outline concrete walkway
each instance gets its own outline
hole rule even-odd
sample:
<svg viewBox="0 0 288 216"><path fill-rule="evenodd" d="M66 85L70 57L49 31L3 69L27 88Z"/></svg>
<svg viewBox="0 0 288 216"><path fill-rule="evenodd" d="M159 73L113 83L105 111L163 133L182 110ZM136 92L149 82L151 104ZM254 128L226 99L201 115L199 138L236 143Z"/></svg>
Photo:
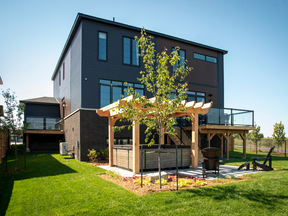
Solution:
<svg viewBox="0 0 288 216"><path fill-rule="evenodd" d="M259 171L253 171L250 167L250 170L242 169L237 171L238 167L236 166L224 165L220 165L220 169L219 173L221 178L224 178L228 176L233 175L236 177L245 175L246 174L253 174L262 172L266 172L261 170ZM180 169L178 170L179 174L190 176L193 175L193 176L202 178L202 165L198 165L198 169ZM127 170L116 167L102 166L98 166L101 168L115 172L119 174L120 176L125 177L132 177L133 175L132 171ZM205 179L210 180L216 179L218 174L214 174L216 173L212 171L208 171ZM167 172L165 173L171 174L176 173L176 170L162 170L162 172ZM158 173L158 171L146 171L148 172L143 172L143 177L147 174ZM136 176L141 176L141 174L136 174Z"/></svg>

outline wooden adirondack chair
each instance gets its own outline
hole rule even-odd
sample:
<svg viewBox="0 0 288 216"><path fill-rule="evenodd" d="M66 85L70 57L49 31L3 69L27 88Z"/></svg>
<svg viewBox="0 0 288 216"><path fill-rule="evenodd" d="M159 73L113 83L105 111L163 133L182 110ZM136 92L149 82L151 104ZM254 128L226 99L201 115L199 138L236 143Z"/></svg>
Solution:
<svg viewBox="0 0 288 216"><path fill-rule="evenodd" d="M257 166L261 168L266 171L270 171L275 170L272 167L272 158L271 154L273 151L275 147L274 145L269 151L266 157L252 157L253 161L252 163L253 165L253 171L255 171L257 167ZM262 163L258 162L257 159L260 160L258 159L263 159L265 158L264 162ZM266 165L267 160L269 160L269 166Z"/></svg>

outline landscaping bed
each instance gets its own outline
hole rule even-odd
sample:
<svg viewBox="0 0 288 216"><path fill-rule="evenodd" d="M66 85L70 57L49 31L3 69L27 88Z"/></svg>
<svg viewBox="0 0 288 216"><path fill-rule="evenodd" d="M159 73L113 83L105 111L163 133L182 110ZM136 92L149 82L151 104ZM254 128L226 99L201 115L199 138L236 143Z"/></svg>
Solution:
<svg viewBox="0 0 288 216"><path fill-rule="evenodd" d="M166 183L164 179L162 181L162 189L159 188L159 183L151 183L143 175L143 186L141 189L141 178L134 175L133 177L122 177L116 173L107 170L107 174L97 175L106 180L110 181L126 189L139 195L143 195L147 194L168 191L173 191L177 190L176 179L176 174L168 175L168 180ZM197 188L211 186L243 181L254 179L249 176L245 176L237 177L231 176L227 178L218 178L215 180L207 180L203 178L197 178L193 176L187 176L178 174L178 190L195 189ZM163 185L163 182L165 182L165 185Z"/></svg>

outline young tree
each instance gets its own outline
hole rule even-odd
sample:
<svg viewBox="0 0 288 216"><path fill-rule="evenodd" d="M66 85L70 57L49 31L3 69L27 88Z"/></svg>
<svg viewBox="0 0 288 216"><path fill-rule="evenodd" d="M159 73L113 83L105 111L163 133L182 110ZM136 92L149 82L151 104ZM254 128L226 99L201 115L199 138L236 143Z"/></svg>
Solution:
<svg viewBox="0 0 288 216"><path fill-rule="evenodd" d="M141 31L141 38L135 37L135 39L138 43L141 51L139 55L143 58L145 69L145 71L140 71L141 77L137 79L145 86L148 92L152 93L154 100L147 99L136 93L132 87L128 87L128 95L136 95L136 99L127 101L126 106L118 106L120 121L127 121L132 123L132 125L127 127L129 128L136 123L146 125L145 135L146 134L145 142L150 145L155 144L155 135L157 134L159 138L159 143L158 148L160 152L160 144L161 137L165 134L170 134L175 135L176 130L172 126L176 124L174 116L177 110L185 111L186 109L181 102L186 99L187 84L184 80L191 70L192 68L187 66L187 60L181 58L178 52L179 52L180 48L176 46L176 50L169 55L166 48L160 53L156 54L155 45L153 42L153 36L147 36L144 27ZM113 131L119 131L126 126L115 126ZM159 153L158 158L159 174L161 177L160 159L160 153ZM144 104L143 106L139 107L140 104ZM160 179L160 187L161 185L161 178Z"/></svg>
<svg viewBox="0 0 288 216"><path fill-rule="evenodd" d="M27 130L29 124L27 123L23 124L22 119L22 110L24 110L25 105L19 103L16 99L15 93L10 93L10 89L5 90L7 91L2 90L2 95L4 99L4 102L6 107L4 111L4 115L0 119L0 129L3 131L7 131L6 136L8 137L9 133L13 136L15 137L15 172L17 169L17 146L16 141L17 143L17 137L21 135L23 132Z"/></svg>
<svg viewBox="0 0 288 216"><path fill-rule="evenodd" d="M276 142L278 146L278 153L279 151L279 146L282 146L283 142L284 142L286 133L284 131L285 129L283 123L282 125L282 121L281 120L279 124L276 123L273 125L274 129L272 136L272 137Z"/></svg>
<svg viewBox="0 0 288 216"><path fill-rule="evenodd" d="M257 126L256 122L255 124L255 129L249 133L248 132L247 138L251 139L251 141L255 143L256 147L256 152L257 150L257 145L258 141L262 141L260 140L264 137L262 133L260 133L261 127L259 126Z"/></svg>

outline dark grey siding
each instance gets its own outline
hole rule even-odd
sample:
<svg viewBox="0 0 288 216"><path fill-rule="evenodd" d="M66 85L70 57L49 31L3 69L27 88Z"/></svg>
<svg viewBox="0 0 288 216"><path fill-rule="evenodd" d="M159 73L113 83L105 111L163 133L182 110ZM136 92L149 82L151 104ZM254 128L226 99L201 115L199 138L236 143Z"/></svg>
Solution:
<svg viewBox="0 0 288 216"><path fill-rule="evenodd" d="M31 104L27 103L25 107L25 117L40 117L55 118L59 118L60 116L60 109L58 104L53 105L47 104Z"/></svg>
<svg viewBox="0 0 288 216"><path fill-rule="evenodd" d="M82 51L81 47L82 41L82 24L81 24L72 42L71 46L71 50L70 67L71 65L70 72L70 87L71 93L70 91L71 102L71 106L70 113L74 112L76 110L81 107L81 63L82 65L81 59Z"/></svg>
<svg viewBox="0 0 288 216"><path fill-rule="evenodd" d="M128 29L126 29L101 23L84 20L82 23L82 81L82 108L100 108L100 91L99 80L102 79L114 80L118 81L137 82L137 78L139 75L140 70L144 70L143 64L140 59L140 65L139 67L127 65L123 65L122 60L122 56L123 36L134 38L137 34L139 37L139 32ZM107 61L98 61L97 50L98 52L98 31L102 31L107 32L108 41L107 52Z"/></svg>
<svg viewBox="0 0 288 216"><path fill-rule="evenodd" d="M218 107L220 108L224 108L224 62L223 53L219 53L218 51L217 57L218 77Z"/></svg>

